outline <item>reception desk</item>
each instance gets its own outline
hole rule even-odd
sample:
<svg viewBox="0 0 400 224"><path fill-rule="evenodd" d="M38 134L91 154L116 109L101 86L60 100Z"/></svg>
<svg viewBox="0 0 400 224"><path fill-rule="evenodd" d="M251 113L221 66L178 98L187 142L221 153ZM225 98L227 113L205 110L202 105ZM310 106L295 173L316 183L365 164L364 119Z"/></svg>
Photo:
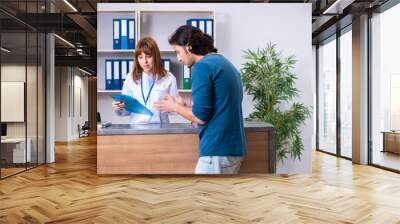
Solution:
<svg viewBox="0 0 400 224"><path fill-rule="evenodd" d="M196 129L189 124L145 124L141 125L115 124L105 128L98 128L97 139L97 174L193 174L197 163L199 150L198 147L199 141ZM243 161L240 171L240 173L255 173L260 174L271 173L275 173L275 152L273 144L274 138L274 129L272 125L260 122L244 122L247 145L247 154Z"/></svg>

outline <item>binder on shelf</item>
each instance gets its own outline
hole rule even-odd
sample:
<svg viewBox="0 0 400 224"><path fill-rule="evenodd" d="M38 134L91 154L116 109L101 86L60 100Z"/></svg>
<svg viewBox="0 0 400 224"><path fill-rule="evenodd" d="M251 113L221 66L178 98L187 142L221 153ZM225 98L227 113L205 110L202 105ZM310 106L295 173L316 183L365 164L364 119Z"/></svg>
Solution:
<svg viewBox="0 0 400 224"><path fill-rule="evenodd" d="M191 25L197 28L198 26L198 20L194 19L193 18L190 22Z"/></svg>
<svg viewBox="0 0 400 224"><path fill-rule="evenodd" d="M132 62L135 62L131 59L129 60L128 61L128 73L130 73L131 74L133 70L134 63Z"/></svg>
<svg viewBox="0 0 400 224"><path fill-rule="evenodd" d="M128 72L128 68L129 64L127 60L122 60L120 61L121 65L121 76L120 89L122 89L124 82L126 78Z"/></svg>
<svg viewBox="0 0 400 224"><path fill-rule="evenodd" d="M113 49L134 49L135 47L135 20L133 19L113 19Z"/></svg>
<svg viewBox="0 0 400 224"><path fill-rule="evenodd" d="M106 60L105 63L105 88L106 90L110 90L114 89L112 87L113 81L112 79L113 69L112 67L113 65L111 60Z"/></svg>
<svg viewBox="0 0 400 224"><path fill-rule="evenodd" d="M120 30L120 20L118 19L113 19L113 49L121 49Z"/></svg>
<svg viewBox="0 0 400 224"><path fill-rule="evenodd" d="M187 22L188 25L191 25L201 30L209 35L213 37L213 19L188 19Z"/></svg>
<svg viewBox="0 0 400 224"><path fill-rule="evenodd" d="M122 49L129 49L128 46L128 23L127 19L120 19L121 33L120 31L121 48Z"/></svg>
<svg viewBox="0 0 400 224"><path fill-rule="evenodd" d="M121 89L120 76L120 70L121 72L120 65L120 61L118 60L113 60L113 79L112 86L114 90L118 90Z"/></svg>
<svg viewBox="0 0 400 224"><path fill-rule="evenodd" d="M133 19L128 19L128 34L129 32L128 39L128 49L134 49L135 47L135 20Z"/></svg>
<svg viewBox="0 0 400 224"><path fill-rule="evenodd" d="M170 62L171 64L170 59L162 59L162 60L165 70L170 71Z"/></svg>
<svg viewBox="0 0 400 224"><path fill-rule="evenodd" d="M191 73L190 68L186 67L188 66L182 65L183 70L182 73L183 74L182 77L181 82L182 80L182 89L187 90L191 89Z"/></svg>
<svg viewBox="0 0 400 224"><path fill-rule="evenodd" d="M200 19L198 23L198 28L204 33L206 33L205 24L205 20L201 19Z"/></svg>
<svg viewBox="0 0 400 224"><path fill-rule="evenodd" d="M213 37L213 19L208 19L207 18L206 23L205 29L207 34Z"/></svg>

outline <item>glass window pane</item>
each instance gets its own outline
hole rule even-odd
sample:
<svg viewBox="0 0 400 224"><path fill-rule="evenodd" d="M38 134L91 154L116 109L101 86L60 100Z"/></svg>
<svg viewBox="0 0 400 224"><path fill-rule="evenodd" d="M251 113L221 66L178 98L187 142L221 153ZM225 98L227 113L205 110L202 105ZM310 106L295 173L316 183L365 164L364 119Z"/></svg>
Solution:
<svg viewBox="0 0 400 224"><path fill-rule="evenodd" d="M336 153L336 40L335 39L323 45L320 45L318 49L318 62L319 68L318 75L319 73L318 88L319 94L318 98L319 128L319 149L332 153Z"/></svg>
<svg viewBox="0 0 400 224"><path fill-rule="evenodd" d="M371 107L372 133L372 163L393 169L400 170L400 107L399 103L400 89L400 65L398 55L400 51L400 32L398 28L398 23L400 20L400 3L392 8L380 14L373 15L372 21L372 75L371 79L372 91Z"/></svg>
<svg viewBox="0 0 400 224"><path fill-rule="evenodd" d="M38 41L38 55L39 59L38 68L38 79L37 77L38 85L38 164L42 164L45 163L45 79L45 65L46 55L45 48L46 40L44 34L40 33L38 36L39 40Z"/></svg>
<svg viewBox="0 0 400 224"><path fill-rule="evenodd" d="M38 82L37 77L38 69L37 65L38 61L38 52L37 45L38 37L36 32L28 32L27 35L28 50L27 73L27 93L26 97L27 105L27 141L29 145L28 148L31 152L29 155L30 157L27 164L28 168L33 167L37 165L37 159L38 155L37 152L38 148L37 137L38 128L37 109L38 100L37 91L38 90L37 86Z"/></svg>
<svg viewBox="0 0 400 224"><path fill-rule="evenodd" d="M29 159L29 152L26 151L26 131L25 108L26 74L26 36L25 32L14 33L14 32L1 33L1 48L7 50L1 50L1 122L3 126L3 130L1 144L1 170L2 178L25 170L26 160Z"/></svg>
<svg viewBox="0 0 400 224"><path fill-rule="evenodd" d="M347 157L352 158L352 34L351 30L341 35L340 40L340 100L340 104L341 136L341 155Z"/></svg>

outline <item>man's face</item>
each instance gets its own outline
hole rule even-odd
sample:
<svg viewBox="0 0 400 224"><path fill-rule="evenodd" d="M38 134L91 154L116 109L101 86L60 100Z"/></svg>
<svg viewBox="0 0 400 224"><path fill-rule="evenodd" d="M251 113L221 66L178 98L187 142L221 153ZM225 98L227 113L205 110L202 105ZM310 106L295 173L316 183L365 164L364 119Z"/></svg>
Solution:
<svg viewBox="0 0 400 224"><path fill-rule="evenodd" d="M193 54L189 51L189 47L185 46L173 45L172 46L177 56L178 61L183 64L190 68L195 62L194 57L193 59Z"/></svg>

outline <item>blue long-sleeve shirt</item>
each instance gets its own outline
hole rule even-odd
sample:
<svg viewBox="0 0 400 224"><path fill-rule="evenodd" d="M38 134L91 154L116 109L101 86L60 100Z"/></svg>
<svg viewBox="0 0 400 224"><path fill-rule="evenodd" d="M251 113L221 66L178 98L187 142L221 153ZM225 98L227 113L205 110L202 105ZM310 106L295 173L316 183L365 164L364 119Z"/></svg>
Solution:
<svg viewBox="0 0 400 224"><path fill-rule="evenodd" d="M198 126L200 141L200 156L244 156L246 152L245 134L244 133L242 109L243 89L239 71L226 58L219 54L212 53L205 56L193 65L192 70L192 98L193 102L192 113L198 118L207 123Z"/></svg>

